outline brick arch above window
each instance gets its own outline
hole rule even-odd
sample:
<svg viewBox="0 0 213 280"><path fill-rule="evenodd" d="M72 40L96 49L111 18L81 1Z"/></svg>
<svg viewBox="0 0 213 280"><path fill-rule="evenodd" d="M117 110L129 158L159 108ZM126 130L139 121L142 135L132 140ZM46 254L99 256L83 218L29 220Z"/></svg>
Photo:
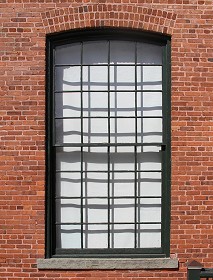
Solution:
<svg viewBox="0 0 213 280"><path fill-rule="evenodd" d="M171 35L175 26L177 15L171 12L142 6L118 4L88 4L86 5L81 5L73 7L58 9L54 9L41 14L44 29L46 33L51 33L64 31L72 29L101 27L116 27L140 29Z"/></svg>

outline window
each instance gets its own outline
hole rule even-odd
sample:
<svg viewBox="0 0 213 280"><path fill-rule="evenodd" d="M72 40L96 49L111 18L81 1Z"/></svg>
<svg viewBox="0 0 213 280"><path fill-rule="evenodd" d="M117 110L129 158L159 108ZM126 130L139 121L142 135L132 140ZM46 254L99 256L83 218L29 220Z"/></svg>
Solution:
<svg viewBox="0 0 213 280"><path fill-rule="evenodd" d="M57 256L87 256L133 257L154 256L165 257L169 255L170 171L170 86L169 39L158 35L146 34L135 31L101 29L67 33L49 36L47 42L47 180L46 257Z"/></svg>

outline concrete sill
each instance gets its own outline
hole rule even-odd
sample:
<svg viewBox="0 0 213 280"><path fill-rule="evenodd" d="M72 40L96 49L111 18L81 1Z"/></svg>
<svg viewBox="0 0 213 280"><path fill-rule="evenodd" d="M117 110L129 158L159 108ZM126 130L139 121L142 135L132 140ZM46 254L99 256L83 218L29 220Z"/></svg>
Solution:
<svg viewBox="0 0 213 280"><path fill-rule="evenodd" d="M122 269L148 269L146 270L155 269L178 269L178 260L174 258L175 259L167 258L133 258L135 259L128 258L122 259L114 258L108 259L110 258L90 258L92 259L86 258L54 258L50 259L37 259L37 268L42 270L46 269L53 270L86 270L101 269L105 270Z"/></svg>

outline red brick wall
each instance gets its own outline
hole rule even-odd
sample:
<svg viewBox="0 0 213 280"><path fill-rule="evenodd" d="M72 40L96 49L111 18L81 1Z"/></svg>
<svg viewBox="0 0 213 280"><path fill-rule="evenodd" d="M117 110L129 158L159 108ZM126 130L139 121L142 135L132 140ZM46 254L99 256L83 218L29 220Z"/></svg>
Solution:
<svg viewBox="0 0 213 280"><path fill-rule="evenodd" d="M213 13L212 0L114 0L114 2L77 0L73 2L65 0L0 0L0 147L0 280L54 279L69 280L73 279L82 280L108 279L113 280L166 279L186 279L186 260L195 259L201 262L207 267L213 267L213 97ZM35 259L44 257L44 243L45 149L44 141L45 135L45 34L52 32L95 26L107 26L126 27L160 32L172 35L172 198L171 237L171 256L179 259L180 266L178 270L138 271L37 271Z"/></svg>

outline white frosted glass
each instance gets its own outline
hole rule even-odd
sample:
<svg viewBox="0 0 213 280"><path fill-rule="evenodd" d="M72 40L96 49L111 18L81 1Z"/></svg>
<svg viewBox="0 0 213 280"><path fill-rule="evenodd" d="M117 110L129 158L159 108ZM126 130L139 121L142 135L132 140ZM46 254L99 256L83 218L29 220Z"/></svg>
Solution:
<svg viewBox="0 0 213 280"><path fill-rule="evenodd" d="M77 143L81 142L81 120L79 119L57 119L56 121L55 119L56 129L56 143L60 143L58 144L65 143Z"/></svg>
<svg viewBox="0 0 213 280"><path fill-rule="evenodd" d="M161 167L162 157L160 152L142 152L137 154L137 158L138 166L139 170L143 171L154 170L161 170Z"/></svg>
<svg viewBox="0 0 213 280"><path fill-rule="evenodd" d="M105 147L91 147L89 148L84 148L83 157L83 167L84 171L96 171L98 170L103 171L107 171L108 169L108 163L107 148Z"/></svg>
<svg viewBox="0 0 213 280"><path fill-rule="evenodd" d="M83 89L86 90L90 91L95 90L107 90L108 88L108 68L107 66L103 66L99 65L101 66L84 66L83 69Z"/></svg>
<svg viewBox="0 0 213 280"><path fill-rule="evenodd" d="M106 41L88 41L90 42L85 42L83 45L83 64L91 64L89 65L97 64L108 63L108 42Z"/></svg>
<svg viewBox="0 0 213 280"><path fill-rule="evenodd" d="M56 194L57 196L72 197L80 197L81 195L81 176L80 172L78 173L72 173L64 172L66 173L60 172L62 173L56 173Z"/></svg>
<svg viewBox="0 0 213 280"><path fill-rule="evenodd" d="M138 174L138 194L141 196L161 196L162 194L162 182L161 173L155 172L141 172L139 173Z"/></svg>
<svg viewBox="0 0 213 280"><path fill-rule="evenodd" d="M134 205L135 200L133 199L123 198L125 199L112 199L111 202L111 214L112 222L118 223L120 222L127 223L129 222L134 223L135 203Z"/></svg>
<svg viewBox="0 0 213 280"><path fill-rule="evenodd" d="M106 225L87 225L89 226L84 226L84 248L107 248L108 246L108 226Z"/></svg>
<svg viewBox="0 0 213 280"><path fill-rule="evenodd" d="M147 143L158 143L162 142L162 119L158 118L149 118L145 119L138 119L137 123L138 125L138 142Z"/></svg>
<svg viewBox="0 0 213 280"><path fill-rule="evenodd" d="M138 90L158 90L162 90L162 66L137 66L137 85Z"/></svg>
<svg viewBox="0 0 213 280"><path fill-rule="evenodd" d="M111 228L111 240L112 248L134 248L134 225L130 225L126 224L128 225L112 225Z"/></svg>
<svg viewBox="0 0 213 280"><path fill-rule="evenodd" d="M161 199L159 198L142 198L144 199L139 199L139 203L138 205L139 211L139 215L138 220L141 222L161 222Z"/></svg>
<svg viewBox="0 0 213 280"><path fill-rule="evenodd" d="M130 64L128 63L134 64L135 62L135 44L134 42L122 41L111 41L110 46L110 63L113 64L121 63Z"/></svg>
<svg viewBox="0 0 213 280"><path fill-rule="evenodd" d="M58 91L71 91L78 90L78 92L81 88L81 86L80 79L81 75L80 71L82 69L78 66L73 66L71 67L56 67L55 70L55 90Z"/></svg>
<svg viewBox="0 0 213 280"><path fill-rule="evenodd" d="M133 118L114 118L110 120L110 126L111 134L110 132L111 137L110 138L112 143L134 143L135 141L135 119Z"/></svg>
<svg viewBox="0 0 213 280"><path fill-rule="evenodd" d="M56 221L60 223L80 223L81 219L81 203L80 199L58 199L56 202Z"/></svg>
<svg viewBox="0 0 213 280"><path fill-rule="evenodd" d="M86 116L90 117L99 116L103 116L107 117L108 115L108 92L85 92L83 95L83 115Z"/></svg>
<svg viewBox="0 0 213 280"><path fill-rule="evenodd" d="M107 196L108 192L108 176L107 172L105 173L90 172L85 174L84 173L84 178L83 182L84 188L84 196L90 197L99 196Z"/></svg>
<svg viewBox="0 0 213 280"><path fill-rule="evenodd" d="M139 238L139 247L142 248L157 248L161 247L161 226L159 225L140 225L139 233L140 231Z"/></svg>
<svg viewBox="0 0 213 280"><path fill-rule="evenodd" d="M56 237L56 243L58 248L66 249L70 248L74 248L78 249L81 248L81 227L76 225L68 225L58 226L57 224L56 229L57 232Z"/></svg>
<svg viewBox="0 0 213 280"><path fill-rule="evenodd" d="M80 92L73 92L71 93L56 93L55 96L55 116L58 117L80 117L81 113L81 96Z"/></svg>
<svg viewBox="0 0 213 280"><path fill-rule="evenodd" d="M107 118L103 119L103 118L91 118L87 119L84 119L83 122L83 131L84 131L83 135L83 139L84 143L99 143L108 142L108 122Z"/></svg>
<svg viewBox="0 0 213 280"><path fill-rule="evenodd" d="M56 153L56 169L62 171L81 171L80 158L81 155L80 148L67 148L63 147L65 148L57 148ZM69 176L68 174L67 176Z"/></svg>
<svg viewBox="0 0 213 280"><path fill-rule="evenodd" d="M58 64L80 64L81 56L81 44L79 43L72 43L72 44L60 46L57 46L55 49L55 63Z"/></svg>
<svg viewBox="0 0 213 280"><path fill-rule="evenodd" d="M137 105L138 103L138 116L162 116L162 93L160 92L145 92L143 93L142 93L142 97L141 99L141 94L139 95L138 96Z"/></svg>
<svg viewBox="0 0 213 280"><path fill-rule="evenodd" d="M135 116L135 93L133 92L111 92L110 95L110 112L111 116Z"/></svg>
<svg viewBox="0 0 213 280"><path fill-rule="evenodd" d="M135 160L134 151L134 147L118 147L114 149L112 148L111 147L110 161L110 169L111 171L122 170L129 170L133 171L135 167Z"/></svg>
<svg viewBox="0 0 213 280"><path fill-rule="evenodd" d="M110 89L113 90L134 90L135 88L135 68L134 66L130 66L126 65L128 66L110 66Z"/></svg>
<svg viewBox="0 0 213 280"><path fill-rule="evenodd" d="M106 223L108 220L108 202L107 198L105 199L91 198L93 199L88 198L86 199L84 199L84 211L83 209L84 222L95 223Z"/></svg>
<svg viewBox="0 0 213 280"><path fill-rule="evenodd" d="M135 174L133 173L125 173L115 172L111 174L111 181L110 179L111 185L110 183L111 191L111 195L114 196L134 196L135 178Z"/></svg>
<svg viewBox="0 0 213 280"><path fill-rule="evenodd" d="M160 46L144 43L137 43L137 63L144 64L162 64L162 46Z"/></svg>

